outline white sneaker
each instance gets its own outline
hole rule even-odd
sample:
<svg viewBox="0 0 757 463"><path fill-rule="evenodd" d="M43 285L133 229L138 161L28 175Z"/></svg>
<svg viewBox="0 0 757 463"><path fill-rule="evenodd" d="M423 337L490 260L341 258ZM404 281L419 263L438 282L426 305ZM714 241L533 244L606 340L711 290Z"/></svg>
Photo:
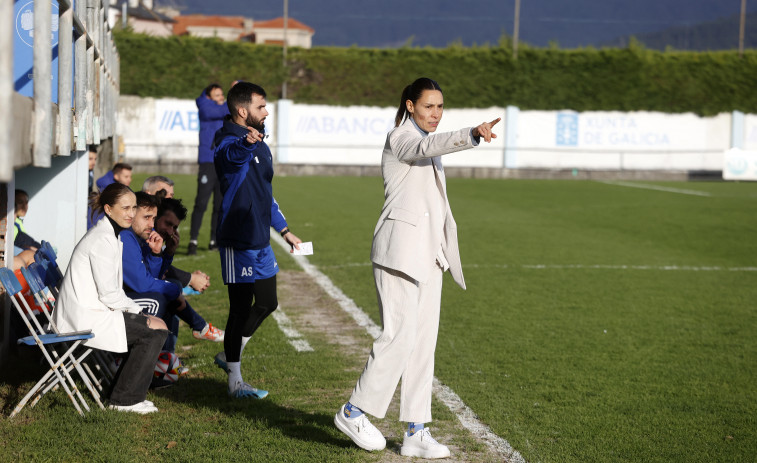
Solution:
<svg viewBox="0 0 757 463"><path fill-rule="evenodd" d="M208 340L216 342L224 342L225 332L217 328L210 323L207 323L203 330L199 331L193 330L193 336L197 339L201 339Z"/></svg>
<svg viewBox="0 0 757 463"><path fill-rule="evenodd" d="M375 426L371 424L366 415L362 413L359 417L353 418L348 418L344 416L344 404L335 416L334 421L337 428L350 437L355 444L364 449L369 451L382 450L386 447L386 441L383 435Z"/></svg>
<svg viewBox="0 0 757 463"><path fill-rule="evenodd" d="M447 446L439 443L432 437L428 428L424 428L410 436L405 431L404 435L403 444L399 453L404 456L419 457L428 459L445 458L450 457L450 452Z"/></svg>
<svg viewBox="0 0 757 463"><path fill-rule="evenodd" d="M148 401L144 401L139 403L127 406L115 405L111 404L108 408L114 410L120 411L131 412L141 414L146 414L156 412L159 410L152 402Z"/></svg>

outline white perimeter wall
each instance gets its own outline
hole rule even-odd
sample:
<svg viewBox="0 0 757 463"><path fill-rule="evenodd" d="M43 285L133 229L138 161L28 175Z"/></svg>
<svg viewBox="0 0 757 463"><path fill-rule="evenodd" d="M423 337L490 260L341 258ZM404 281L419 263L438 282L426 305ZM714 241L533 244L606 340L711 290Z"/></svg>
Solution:
<svg viewBox="0 0 757 463"><path fill-rule="evenodd" d="M50 169L30 166L15 171L15 188L27 191L30 196L28 212L24 220L24 226L28 233L38 241L48 241L57 248L59 266L65 271L75 246L86 232L86 226L88 178L88 151L79 151L67 156L52 156ZM13 223L9 221L9 230Z"/></svg>
<svg viewBox="0 0 757 463"><path fill-rule="evenodd" d="M541 168L567 168L617 170L722 170L723 154L731 145L731 114L723 114L713 117L704 118L691 114L672 114L641 112L625 113L617 112L523 111L518 114L517 131L514 149L518 167Z"/></svg>
<svg viewBox="0 0 757 463"><path fill-rule="evenodd" d="M549 111L522 111L514 107L494 107L486 109L447 109L438 130L449 131L502 117L502 122L496 127L497 139L474 150L449 155L444 159L447 166L472 167L607 170L626 170L721 171L724 166L724 153L732 147L757 150L757 115L745 115L737 112L702 118L693 114ZM365 107L346 107L296 104L288 99L268 104L267 132L272 136L267 140L279 163L290 164L348 165L378 166L388 130L393 127L395 108ZM196 163L199 123L194 100L160 99L121 96L118 122L128 162Z"/></svg>

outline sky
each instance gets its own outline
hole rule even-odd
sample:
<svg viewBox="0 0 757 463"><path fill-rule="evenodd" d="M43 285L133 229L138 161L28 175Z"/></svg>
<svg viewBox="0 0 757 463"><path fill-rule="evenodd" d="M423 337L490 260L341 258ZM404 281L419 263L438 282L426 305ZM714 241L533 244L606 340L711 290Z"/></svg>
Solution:
<svg viewBox="0 0 757 463"><path fill-rule="evenodd" d="M289 16L314 28L313 46L352 46L390 48L404 45L444 47L452 43L467 45L496 44L503 34L513 35L515 0L386 0L378 1L356 0L288 0ZM520 39L534 45L545 46L554 43L567 48L600 44L620 36L658 31L673 26L685 26L726 16L739 15L741 0L521 0L520 23ZM258 20L265 20L283 16L284 0L225 0L214 2L203 0L161 0L183 6L182 14L198 13L246 16ZM748 11L757 11L757 1L748 2Z"/></svg>

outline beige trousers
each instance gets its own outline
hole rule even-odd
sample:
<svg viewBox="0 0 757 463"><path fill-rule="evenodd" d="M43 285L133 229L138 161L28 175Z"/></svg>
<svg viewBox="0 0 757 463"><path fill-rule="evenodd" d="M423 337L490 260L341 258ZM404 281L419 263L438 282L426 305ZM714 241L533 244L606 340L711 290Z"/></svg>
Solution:
<svg viewBox="0 0 757 463"><path fill-rule="evenodd" d="M438 332L443 271L439 266L425 284L419 283L400 272L373 264L373 268L383 329L382 334L375 340L364 370L353 391L350 402L364 411L379 418L384 417L401 377L402 380L400 402L400 421L422 423L431 422L431 401L434 372L434 356Z"/></svg>

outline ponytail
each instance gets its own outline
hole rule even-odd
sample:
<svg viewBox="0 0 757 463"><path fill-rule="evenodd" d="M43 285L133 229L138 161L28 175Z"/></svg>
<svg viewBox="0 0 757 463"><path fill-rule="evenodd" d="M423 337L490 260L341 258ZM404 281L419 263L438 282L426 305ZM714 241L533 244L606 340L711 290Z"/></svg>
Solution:
<svg viewBox="0 0 757 463"><path fill-rule="evenodd" d="M441 92L442 90L437 82L428 78L423 77L417 79L411 84L405 87L402 93L401 99L395 118L395 127L398 127L405 119L409 117L409 113L406 102L409 100L415 104L425 90L437 90Z"/></svg>
<svg viewBox="0 0 757 463"><path fill-rule="evenodd" d="M404 121L408 114L406 102L409 98L408 96L410 91L411 85L407 85L402 92L401 99L398 110L395 117L395 127L397 127Z"/></svg>

